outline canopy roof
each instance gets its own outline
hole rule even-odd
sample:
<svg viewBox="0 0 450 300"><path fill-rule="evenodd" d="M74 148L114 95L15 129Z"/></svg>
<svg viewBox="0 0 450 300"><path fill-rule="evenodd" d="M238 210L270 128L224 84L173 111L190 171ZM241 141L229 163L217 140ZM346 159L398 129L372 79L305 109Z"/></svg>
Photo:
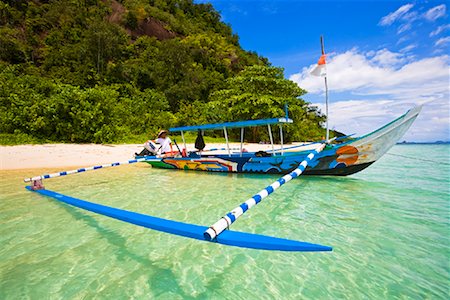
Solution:
<svg viewBox="0 0 450 300"><path fill-rule="evenodd" d="M273 118L271 119L267 119L251 120L245 121L231 122L212 124L208 124L189 126L178 127L169 129L170 132L190 131L205 130L221 130L225 128L237 128L250 127L261 126L273 124L293 123L293 120L288 118Z"/></svg>

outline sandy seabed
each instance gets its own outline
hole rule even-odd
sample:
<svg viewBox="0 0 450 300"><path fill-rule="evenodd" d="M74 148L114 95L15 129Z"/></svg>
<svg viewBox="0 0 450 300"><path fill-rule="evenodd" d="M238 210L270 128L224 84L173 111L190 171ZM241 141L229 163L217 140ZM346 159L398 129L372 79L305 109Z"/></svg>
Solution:
<svg viewBox="0 0 450 300"><path fill-rule="evenodd" d="M133 158L135 152L139 153L144 147L140 144L103 145L95 144L44 144L40 145L28 145L6 146L0 146L0 170L30 169L49 168L86 167L93 165L97 165L125 161ZM243 148L249 151L270 150L272 145L265 145L245 143ZM217 148L225 148L227 144L208 144L206 149ZM230 148L239 149L240 143L230 143ZM188 150L194 150L193 144L187 144ZM279 144L274 146L279 149Z"/></svg>

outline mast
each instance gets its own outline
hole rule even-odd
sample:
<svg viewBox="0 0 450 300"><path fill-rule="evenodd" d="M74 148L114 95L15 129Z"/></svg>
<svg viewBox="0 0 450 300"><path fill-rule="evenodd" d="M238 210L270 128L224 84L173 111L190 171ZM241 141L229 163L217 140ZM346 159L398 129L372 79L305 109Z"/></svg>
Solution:
<svg viewBox="0 0 450 300"><path fill-rule="evenodd" d="M328 89L327 78L327 74L325 73L324 79L325 87L325 91L326 109L326 142L330 141L329 140L329 120L328 101ZM321 43L321 47L322 55L326 54L325 53L324 49L324 45L323 36L321 36L320 39Z"/></svg>

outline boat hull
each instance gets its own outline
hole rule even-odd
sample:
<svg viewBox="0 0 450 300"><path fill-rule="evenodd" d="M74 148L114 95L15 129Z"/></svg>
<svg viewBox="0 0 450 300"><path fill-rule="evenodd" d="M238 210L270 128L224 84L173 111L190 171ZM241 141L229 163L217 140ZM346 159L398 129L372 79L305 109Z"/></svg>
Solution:
<svg viewBox="0 0 450 300"><path fill-rule="evenodd" d="M280 161L283 160L282 156L263 162L253 159L245 162L243 168L236 168L240 164L236 162L231 158L227 159L211 159L205 160L192 158L183 160L174 158L166 159L162 159L159 161L147 161L152 167L178 170L195 171L223 172L234 173L247 173L270 174L285 174L295 169L298 164L307 156L303 155L298 155L289 167L282 167L283 163L286 163L287 159L280 164ZM347 176L358 172L370 166L373 162L369 162L367 163L355 164L347 166L343 165L332 168L316 167L318 166L309 167L304 171L303 175L327 176ZM326 160L334 160L333 156L325 157ZM251 168L246 167L245 164L252 164ZM258 164L258 166L254 168L253 164Z"/></svg>
<svg viewBox="0 0 450 300"><path fill-rule="evenodd" d="M318 175L347 176L365 169L381 157L404 135L419 114L421 107L416 107L390 123L366 135L341 144L328 145L306 169L303 175ZM193 154L188 157L170 157L164 158L148 157L147 163L154 167L178 170L188 170L218 172L245 173L272 174L285 174L295 169L318 144L310 144L303 147L292 148L282 154L277 153L267 157L260 157L253 153L240 153L229 155L224 154L216 155L200 155Z"/></svg>
<svg viewBox="0 0 450 300"><path fill-rule="evenodd" d="M370 166L370 165L375 162L368 162L370 163L365 163L354 165L347 166L339 168L319 169L308 169L302 174L305 175L326 176L347 176L361 171Z"/></svg>

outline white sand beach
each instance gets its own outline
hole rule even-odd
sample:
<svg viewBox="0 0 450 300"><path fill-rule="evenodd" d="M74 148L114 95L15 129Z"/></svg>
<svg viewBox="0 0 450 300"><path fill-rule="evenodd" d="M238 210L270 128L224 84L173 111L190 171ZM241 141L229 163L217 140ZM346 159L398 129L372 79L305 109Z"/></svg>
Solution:
<svg viewBox="0 0 450 300"><path fill-rule="evenodd" d="M135 152L139 153L144 147L140 144L127 144L111 145L89 144L44 144L40 145L28 145L6 146L0 146L0 170L28 169L51 168L59 168L88 166L123 161L133 158ZM249 151L257 151L262 150L266 151L271 149L271 145L263 144L265 145L257 144L245 143L243 148ZM227 144L215 144L208 144L206 149L217 148L225 148ZM240 143L230 143L230 148L239 148ZM188 149L194 149L193 144L187 144ZM274 148L279 148L279 145L275 145Z"/></svg>

